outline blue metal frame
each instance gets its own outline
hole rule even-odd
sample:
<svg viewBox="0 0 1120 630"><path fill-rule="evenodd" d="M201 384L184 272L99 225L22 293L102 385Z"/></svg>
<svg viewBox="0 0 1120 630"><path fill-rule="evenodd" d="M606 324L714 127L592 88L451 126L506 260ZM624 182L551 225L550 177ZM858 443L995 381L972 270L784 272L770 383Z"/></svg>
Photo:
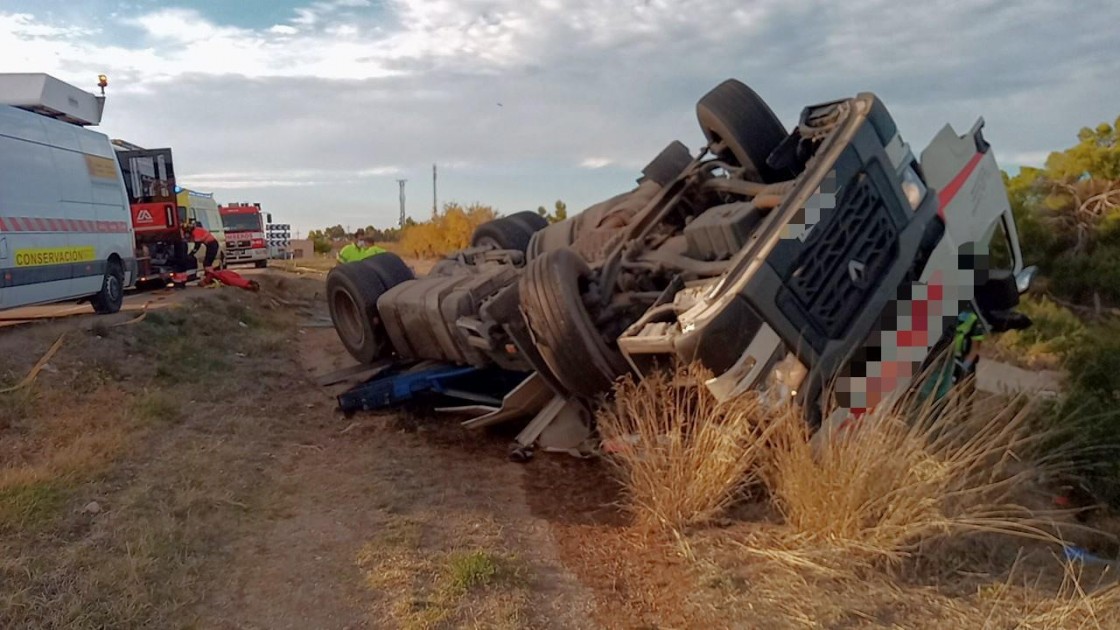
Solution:
<svg viewBox="0 0 1120 630"><path fill-rule="evenodd" d="M447 392L451 381L480 372L479 368L441 365L429 369L413 372L403 372L395 371L381 375L338 396L339 408L345 413L388 408L410 400L421 394L430 392L440 394Z"/></svg>

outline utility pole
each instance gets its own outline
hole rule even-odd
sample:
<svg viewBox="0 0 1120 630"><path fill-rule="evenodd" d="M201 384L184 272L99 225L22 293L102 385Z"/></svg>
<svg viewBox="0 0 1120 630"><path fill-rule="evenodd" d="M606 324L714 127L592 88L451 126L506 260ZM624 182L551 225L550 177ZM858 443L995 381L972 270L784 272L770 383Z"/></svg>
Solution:
<svg viewBox="0 0 1120 630"><path fill-rule="evenodd" d="M433 215L437 214L437 168L436 164L433 164L432 175L433 197L433 205L432 209Z"/></svg>
<svg viewBox="0 0 1120 630"><path fill-rule="evenodd" d="M399 185L400 193L400 206L399 227L403 228L406 220L405 199L405 187L406 179L398 179L397 181Z"/></svg>

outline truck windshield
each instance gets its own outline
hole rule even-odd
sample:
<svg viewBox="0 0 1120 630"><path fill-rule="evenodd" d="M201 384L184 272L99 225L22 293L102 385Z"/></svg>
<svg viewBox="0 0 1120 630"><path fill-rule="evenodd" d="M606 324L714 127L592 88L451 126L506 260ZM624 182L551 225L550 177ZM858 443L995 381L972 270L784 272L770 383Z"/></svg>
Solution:
<svg viewBox="0 0 1120 630"><path fill-rule="evenodd" d="M222 223L225 231L230 232L261 232L262 228L259 214L222 214Z"/></svg>

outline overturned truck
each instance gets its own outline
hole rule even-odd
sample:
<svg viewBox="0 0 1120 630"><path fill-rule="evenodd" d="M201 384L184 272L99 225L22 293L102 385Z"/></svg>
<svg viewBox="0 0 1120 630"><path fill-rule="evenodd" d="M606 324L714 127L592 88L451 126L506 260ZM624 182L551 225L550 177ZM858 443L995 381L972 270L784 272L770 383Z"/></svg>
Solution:
<svg viewBox="0 0 1120 630"><path fill-rule="evenodd" d="M884 104L871 93L803 108L797 125L788 132L765 102L744 83L728 79L700 99L696 114L707 144L695 156L680 142L671 143L644 169L634 188L553 225L531 213L519 213L479 226L469 248L450 254L422 279L389 253L334 268L328 278L328 305L340 339L357 361L397 366L391 374L408 373L408 365L442 366L440 375L516 383L499 404L477 406L467 426L478 427L512 419L532 419L513 446L522 457L534 445L563 450L579 448L593 434L589 410L620 375L643 374L679 360L700 362L715 376L704 384L721 401L754 389L798 402L813 428L847 422L911 383L963 309L973 309L993 332L1030 325L1014 310L1034 271L1023 264L1014 221L997 163L982 133L983 119L961 136L948 125L915 157ZM344 408L371 408L394 401L381 382L374 402L360 394L344 400Z"/></svg>

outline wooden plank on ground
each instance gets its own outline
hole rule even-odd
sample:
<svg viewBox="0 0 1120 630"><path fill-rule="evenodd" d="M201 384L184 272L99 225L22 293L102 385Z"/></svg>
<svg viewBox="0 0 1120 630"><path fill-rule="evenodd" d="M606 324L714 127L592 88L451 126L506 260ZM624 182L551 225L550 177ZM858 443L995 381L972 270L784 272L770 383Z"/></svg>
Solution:
<svg viewBox="0 0 1120 630"><path fill-rule="evenodd" d="M365 379L369 378L383 371L392 365L392 362L386 360L368 364L360 364L350 366L316 377L316 384L324 387L350 380Z"/></svg>

